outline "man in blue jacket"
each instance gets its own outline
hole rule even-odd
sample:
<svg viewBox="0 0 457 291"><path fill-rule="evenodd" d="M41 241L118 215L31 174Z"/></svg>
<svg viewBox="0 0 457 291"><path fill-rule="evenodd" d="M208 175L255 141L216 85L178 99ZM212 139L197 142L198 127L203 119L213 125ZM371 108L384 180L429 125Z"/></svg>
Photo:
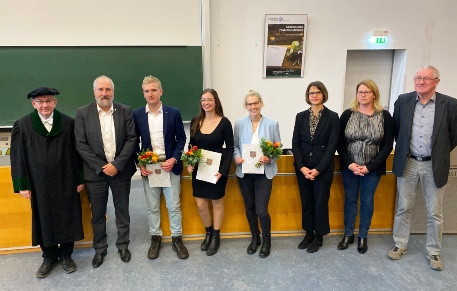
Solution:
<svg viewBox="0 0 457 291"><path fill-rule="evenodd" d="M133 114L139 144L141 144L141 150L149 149L154 151L162 161L161 166L162 170L170 173L171 187L150 187L147 179L143 179L143 183L148 209L148 214L149 232L151 236L151 245L146 256L150 259L156 259L159 255L159 249L161 246L161 241L162 231L160 227L160 194L163 191L168 211L172 238L172 247L179 259L187 259L189 255L187 250L182 241L182 216L180 204L180 174L182 171L182 165L180 158L183 149L186 142L186 137L182 120L179 110L162 104L161 97L163 92L161 82L158 78L151 76L146 76L143 81L142 86L144 97L147 103L145 107L141 107L135 110ZM140 165L141 174L145 177L153 172Z"/></svg>

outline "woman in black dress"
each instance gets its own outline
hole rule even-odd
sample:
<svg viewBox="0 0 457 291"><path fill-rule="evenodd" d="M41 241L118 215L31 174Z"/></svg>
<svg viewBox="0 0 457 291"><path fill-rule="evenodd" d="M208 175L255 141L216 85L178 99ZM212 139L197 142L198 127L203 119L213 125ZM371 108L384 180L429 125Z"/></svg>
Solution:
<svg viewBox="0 0 457 291"><path fill-rule="evenodd" d="M224 213L223 195L224 197L230 167L234 150L234 144L233 131L231 123L223 114L222 106L217 93L214 89L206 89L202 92L200 101L201 105L199 114L192 119L190 131L190 144L199 148L215 152L218 152L222 154L219 170L215 175L218 183L214 184L196 179L197 165L194 172L194 167L188 165L188 171L193 175L192 182L193 192L201 219L206 229L206 236L201 246L201 250L206 252L209 256L213 255L217 252L220 245L220 236L219 234L223 219ZM210 199L212 202L213 218L212 220L209 204ZM223 147L225 142L225 149Z"/></svg>

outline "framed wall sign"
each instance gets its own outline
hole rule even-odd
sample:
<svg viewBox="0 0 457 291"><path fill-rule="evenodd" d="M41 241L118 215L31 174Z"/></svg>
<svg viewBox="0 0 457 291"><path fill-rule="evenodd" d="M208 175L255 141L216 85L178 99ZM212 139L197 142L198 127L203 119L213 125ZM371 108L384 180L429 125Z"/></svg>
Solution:
<svg viewBox="0 0 457 291"><path fill-rule="evenodd" d="M307 24L308 15L304 14L287 14L281 15L265 14L265 38L264 55L263 78L292 77L303 77Z"/></svg>

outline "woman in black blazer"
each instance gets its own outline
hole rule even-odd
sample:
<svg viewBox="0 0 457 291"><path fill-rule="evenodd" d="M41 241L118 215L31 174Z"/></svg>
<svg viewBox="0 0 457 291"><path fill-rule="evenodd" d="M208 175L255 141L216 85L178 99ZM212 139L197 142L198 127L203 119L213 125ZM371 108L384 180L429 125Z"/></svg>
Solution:
<svg viewBox="0 0 457 291"><path fill-rule="evenodd" d="M302 206L302 226L306 233L304 239L298 246L299 249L307 249L308 254L318 251L323 242L323 236L330 232L328 209L328 203L333 176L334 166L334 155L338 145L339 129L339 119L337 113L330 110L323 105L328 99L328 93L324 84L318 80L309 84L306 91L306 102L311 106L309 109L297 114L294 129L292 143L292 149L294 157L294 164L296 172Z"/></svg>

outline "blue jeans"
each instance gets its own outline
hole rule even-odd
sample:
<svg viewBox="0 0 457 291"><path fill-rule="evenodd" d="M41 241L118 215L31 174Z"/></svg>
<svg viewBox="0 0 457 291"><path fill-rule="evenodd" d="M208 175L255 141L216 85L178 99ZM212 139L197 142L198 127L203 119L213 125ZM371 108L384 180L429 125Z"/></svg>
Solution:
<svg viewBox="0 0 457 291"><path fill-rule="evenodd" d="M160 211L160 193L163 191L169 216L171 235L174 237L182 235L182 216L180 204L180 176L170 172L171 186L169 187L157 187L151 188L147 180L143 179L143 186L146 198L148 209L148 215L149 231L150 235L157 235L162 236L162 231L160 225L161 218Z"/></svg>
<svg viewBox="0 0 457 291"><path fill-rule="evenodd" d="M397 207L394 222L393 237L395 241L395 245L399 248L406 249L409 239L411 223L411 214L416 200L418 187L419 185L422 189L425 200L427 213L427 227L426 250L428 255L439 255L441 250L443 226L443 222L442 205L445 187L437 188L434 181L432 166L432 161L421 162L411 159L407 159L404 171L402 176L397 178Z"/></svg>
<svg viewBox="0 0 457 291"><path fill-rule="evenodd" d="M342 172L343 183L345 195L344 212L345 235L348 236L352 235L354 231L354 226L357 214L357 207L359 195L360 192L360 215L359 232L358 237L367 238L368 232L371 222L374 210L374 195L381 177L375 172L371 172L363 176L356 175L348 169L344 169Z"/></svg>

